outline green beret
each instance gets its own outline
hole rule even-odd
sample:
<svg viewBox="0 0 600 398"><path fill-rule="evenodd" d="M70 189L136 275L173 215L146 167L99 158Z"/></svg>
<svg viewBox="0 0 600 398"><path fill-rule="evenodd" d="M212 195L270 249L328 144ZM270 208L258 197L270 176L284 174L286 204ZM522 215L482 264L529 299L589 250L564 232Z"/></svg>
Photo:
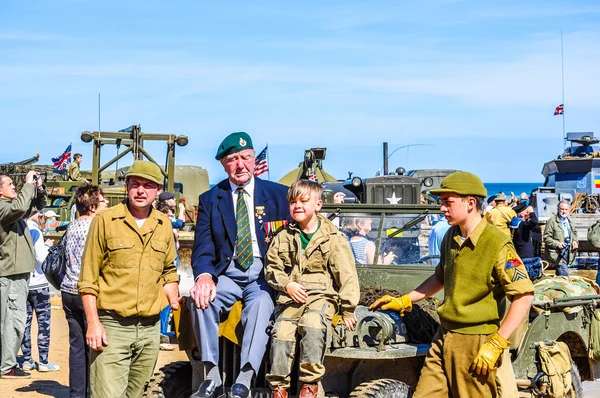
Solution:
<svg viewBox="0 0 600 398"><path fill-rule="evenodd" d="M216 160L219 160L228 155L234 153L247 149L253 149L252 141L250 137L247 133L243 132L236 132L227 136L220 144L215 157Z"/></svg>
<svg viewBox="0 0 600 398"><path fill-rule="evenodd" d="M126 175L126 178L133 176L141 177L154 182L160 185L163 185L164 178L159 166L152 162L148 161L141 160L137 160L129 168Z"/></svg>
<svg viewBox="0 0 600 398"><path fill-rule="evenodd" d="M440 188L429 191L431 194L439 196L442 193L455 193L459 195L467 195L485 197L487 196L487 191L480 178L473 174L468 172L455 172L449 175L442 180Z"/></svg>

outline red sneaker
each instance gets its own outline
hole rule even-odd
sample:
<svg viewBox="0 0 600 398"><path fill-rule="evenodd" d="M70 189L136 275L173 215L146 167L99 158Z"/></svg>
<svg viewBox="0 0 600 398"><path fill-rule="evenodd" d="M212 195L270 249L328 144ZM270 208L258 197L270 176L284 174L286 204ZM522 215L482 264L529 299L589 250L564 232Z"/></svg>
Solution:
<svg viewBox="0 0 600 398"><path fill-rule="evenodd" d="M27 379L31 378L31 374L23 371L23 370L17 367L13 367L11 370L4 374L0 375L0 378L11 379Z"/></svg>

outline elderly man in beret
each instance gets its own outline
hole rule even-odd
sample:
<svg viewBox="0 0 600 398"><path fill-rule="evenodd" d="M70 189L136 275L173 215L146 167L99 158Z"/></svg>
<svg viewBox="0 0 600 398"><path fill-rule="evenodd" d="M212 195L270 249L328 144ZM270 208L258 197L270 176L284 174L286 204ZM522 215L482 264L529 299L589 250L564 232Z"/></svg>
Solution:
<svg viewBox="0 0 600 398"><path fill-rule="evenodd" d="M163 176L159 167L152 162L138 160L129 168L126 178L127 198L123 203L105 210L93 219L84 251L78 289L82 299L88 325L86 342L92 350L90 376L91 395L95 398L134 397L142 396L145 383L151 378L159 353L160 333L159 313L169 303L173 309L178 309L178 277L174 263L176 255L171 222L164 214L154 210L152 205L162 187Z"/></svg>
<svg viewBox="0 0 600 398"><path fill-rule="evenodd" d="M412 310L412 303L429 297L444 289L444 300L438 309L441 327L433 341L420 376L414 397L498 397L498 383L502 383L503 393L516 390L516 383L506 383L507 376L500 377L497 373L498 367L509 356L503 355L510 344L508 340L528 312L533 299L533 287L509 237L487 222L482 216L483 205L487 192L481 180L473 174L466 172L456 172L444 178L440 188L430 192L441 197L441 210L451 226L442 241L440 262L436 267L435 273L413 291L401 297L384 296L371 305L370 309L395 310L402 314ZM505 296L513 301L502 323Z"/></svg>
<svg viewBox="0 0 600 398"><path fill-rule="evenodd" d="M254 177L255 155L250 136L242 131L228 135L219 146L216 157L221 163L228 177L200 196L192 257L192 265L196 283L189 293L195 305L192 309L194 316L194 328L205 370L206 378L192 397L218 397L223 389L218 367L219 355L218 335L221 316L228 313L239 299L243 302L241 321L244 330L243 335L239 374L230 392L233 398L245 398L250 396L250 383L253 376L257 374L263 359L268 339L267 327L274 307L271 289L264 279L264 260L272 227L289 220L289 208L286 201L287 187Z"/></svg>

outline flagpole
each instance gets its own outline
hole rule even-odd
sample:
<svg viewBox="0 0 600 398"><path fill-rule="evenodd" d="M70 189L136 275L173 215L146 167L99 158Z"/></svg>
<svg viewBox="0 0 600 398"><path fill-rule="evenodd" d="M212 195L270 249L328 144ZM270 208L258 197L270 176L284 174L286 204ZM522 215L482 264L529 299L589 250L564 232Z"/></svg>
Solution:
<svg viewBox="0 0 600 398"><path fill-rule="evenodd" d="M562 117L563 115L562 123L563 121L563 146L567 145L566 144L566 133L565 108L565 96L564 69L564 62L563 39L563 30L561 25L561 67L562 89L562 96L563 112Z"/></svg>
<svg viewBox="0 0 600 398"><path fill-rule="evenodd" d="M267 169L268 174L268 178L269 182L271 180L270 177L270 172L269 161L268 148L268 144L267 142L266 149L266 153L267 165L268 171Z"/></svg>

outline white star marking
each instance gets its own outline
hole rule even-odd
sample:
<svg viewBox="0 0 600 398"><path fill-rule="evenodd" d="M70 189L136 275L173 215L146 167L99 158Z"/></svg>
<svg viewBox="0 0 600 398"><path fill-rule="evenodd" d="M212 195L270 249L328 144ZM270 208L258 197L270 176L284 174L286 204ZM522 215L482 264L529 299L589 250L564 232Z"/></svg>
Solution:
<svg viewBox="0 0 600 398"><path fill-rule="evenodd" d="M399 197L398 198L395 196L395 192L393 192L392 196L390 198L386 198L390 203L391 204L398 204L398 202L403 198Z"/></svg>

